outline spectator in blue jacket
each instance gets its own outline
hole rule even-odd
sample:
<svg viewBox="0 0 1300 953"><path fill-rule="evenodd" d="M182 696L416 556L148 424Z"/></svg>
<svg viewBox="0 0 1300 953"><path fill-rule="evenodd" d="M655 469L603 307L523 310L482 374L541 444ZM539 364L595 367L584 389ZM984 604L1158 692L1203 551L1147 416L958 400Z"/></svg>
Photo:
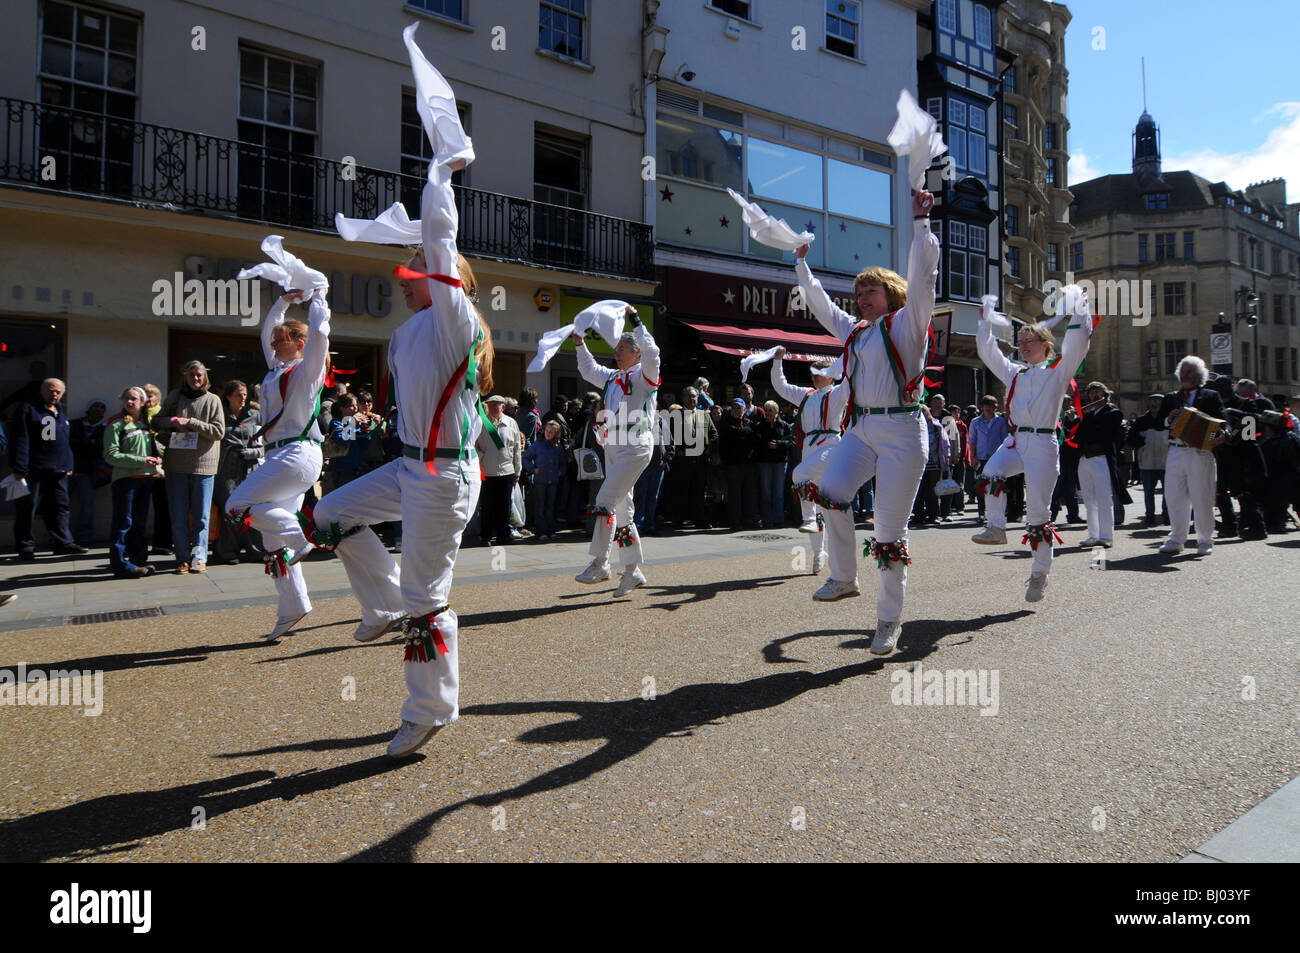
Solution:
<svg viewBox="0 0 1300 953"><path fill-rule="evenodd" d="M61 380L50 378L42 382L40 399L17 406L10 430L10 466L15 478L24 478L30 493L15 501L14 537L19 558L28 561L35 559L35 544L32 531L33 514L39 509L49 534L55 555L82 555L88 551L74 541L69 530L70 511L68 480L75 466L70 441L70 422L61 402L66 387Z"/></svg>
<svg viewBox="0 0 1300 953"><path fill-rule="evenodd" d="M567 468L568 453L560 441L560 428L558 422L550 420L544 426L542 439L529 445L523 456L523 470L533 475L534 497L536 508L536 537L537 541L554 540L556 533L556 489Z"/></svg>

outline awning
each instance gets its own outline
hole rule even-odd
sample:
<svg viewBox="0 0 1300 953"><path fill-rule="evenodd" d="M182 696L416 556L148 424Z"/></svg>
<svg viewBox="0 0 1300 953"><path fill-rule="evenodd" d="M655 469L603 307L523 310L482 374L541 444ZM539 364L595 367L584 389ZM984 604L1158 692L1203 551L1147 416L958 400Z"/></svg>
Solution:
<svg viewBox="0 0 1300 953"><path fill-rule="evenodd" d="M835 337L821 330L802 332L789 329L751 326L743 327L700 319L691 320L677 319L699 333L703 345L707 350L742 357L780 345L788 349L783 359L813 363L840 356L844 348Z"/></svg>

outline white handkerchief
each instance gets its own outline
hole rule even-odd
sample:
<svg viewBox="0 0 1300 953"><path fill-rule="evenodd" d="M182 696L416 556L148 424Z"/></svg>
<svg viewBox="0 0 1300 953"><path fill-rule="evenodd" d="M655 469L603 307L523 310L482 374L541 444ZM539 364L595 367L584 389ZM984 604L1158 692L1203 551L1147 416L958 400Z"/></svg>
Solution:
<svg viewBox="0 0 1300 953"><path fill-rule="evenodd" d="M594 329L611 348L616 347L619 339L622 335L628 303L620 300L607 299L592 304L577 315L573 323L545 333L539 340L537 354L528 366L528 372L534 373L542 371L565 341L576 333L584 336L588 329Z"/></svg>
<svg viewBox="0 0 1300 953"><path fill-rule="evenodd" d="M30 490L26 483L25 478L15 476L11 474L0 480L0 488L3 492L6 501L11 502L30 494Z"/></svg>
<svg viewBox="0 0 1300 953"><path fill-rule="evenodd" d="M419 24L413 23L404 29L403 38L409 54L416 87L416 106L426 133L433 147L435 163L459 169L471 163L475 157L470 138L465 133L458 116L455 96L450 86L438 71L429 62L413 39Z"/></svg>
<svg viewBox="0 0 1300 953"><path fill-rule="evenodd" d="M981 298L982 306L981 311L982 319L988 321L994 326L1011 327L1013 322L1003 314L998 312L995 307L998 299L996 295L986 295Z"/></svg>
<svg viewBox="0 0 1300 953"><path fill-rule="evenodd" d="M345 241L360 241L381 244L418 245L422 242L421 224L420 220L411 221L402 202L397 202L374 219L347 219L340 213L336 213L335 224L339 234Z"/></svg>
<svg viewBox="0 0 1300 953"><path fill-rule="evenodd" d="M774 347L761 352L752 354L743 358L740 363L742 382L747 382L748 373L752 368L758 364L766 362L774 358L779 347Z"/></svg>
<svg viewBox="0 0 1300 953"><path fill-rule="evenodd" d="M887 138L896 155L907 158L911 188L918 191L922 188L926 171L932 163L933 159L947 150L934 117L920 108L908 90L904 89L900 91L897 107L898 118Z"/></svg>
<svg viewBox="0 0 1300 953"><path fill-rule="evenodd" d="M728 194L741 206L744 223L755 240L770 247L786 251L794 251L806 244L810 244L815 238L814 234L806 231L796 234L784 220L776 219L764 212L762 208L756 204L747 201L732 189L728 188Z"/></svg>
<svg viewBox="0 0 1300 953"><path fill-rule="evenodd" d="M843 376L843 357L841 355L832 362L826 370L826 376L836 381L840 380Z"/></svg>
<svg viewBox="0 0 1300 953"><path fill-rule="evenodd" d="M328 280L324 274L307 266L304 262L283 248L283 237L278 235L268 235L261 244L261 248L272 261L241 270L237 275L238 279L262 277L280 285L287 291L304 291L303 302L310 300L316 291L328 289Z"/></svg>
<svg viewBox="0 0 1300 953"><path fill-rule="evenodd" d="M1078 317L1086 321L1087 330L1091 333L1092 325L1086 294L1079 285L1073 284L1064 287L1060 293L1057 302L1057 313L1055 317L1039 323L1041 327L1050 329L1054 327L1063 319L1067 317Z"/></svg>

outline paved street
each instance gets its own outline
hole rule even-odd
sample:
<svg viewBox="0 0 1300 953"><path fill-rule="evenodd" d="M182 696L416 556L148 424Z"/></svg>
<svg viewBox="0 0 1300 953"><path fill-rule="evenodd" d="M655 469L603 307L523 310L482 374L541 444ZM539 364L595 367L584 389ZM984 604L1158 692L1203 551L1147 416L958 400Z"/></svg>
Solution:
<svg viewBox="0 0 1300 953"><path fill-rule="evenodd" d="M867 652L874 615L874 574L863 565L864 597L823 606L809 599L819 582L793 568L796 531L694 534L646 540L650 586L612 605L613 582L586 588L571 578L588 561L580 541L462 552L452 604L461 615L462 717L410 761L384 757L403 696L400 645L354 643L350 634L359 614L337 560L306 563L317 604L304 629L272 646L257 641L273 619L272 588L259 566L213 567L207 575L112 581L102 555L0 567L0 589L21 594L0 616L0 668L103 670L102 715L69 706L0 707L0 859L245 860L937 860L1179 861L1299 775L1297 626L1300 532L1261 543L1220 542L1211 557L1156 555L1160 532L1122 529L1102 571L1078 545L1062 550L1044 602L1026 605L1027 546L976 547L971 522L913 533L914 560L900 652L881 660ZM983 694L902 697L929 672L970 672ZM163 610L145 618L75 625L63 619L135 608ZM1069 526L1067 544L1086 534Z"/></svg>

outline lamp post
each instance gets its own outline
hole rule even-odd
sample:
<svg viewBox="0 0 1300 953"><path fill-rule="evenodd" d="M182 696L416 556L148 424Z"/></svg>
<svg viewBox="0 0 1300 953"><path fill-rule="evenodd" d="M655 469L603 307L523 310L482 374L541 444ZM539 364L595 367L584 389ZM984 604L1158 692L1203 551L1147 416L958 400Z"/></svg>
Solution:
<svg viewBox="0 0 1300 953"><path fill-rule="evenodd" d="M1254 290L1243 285L1234 293L1234 323L1243 322L1253 330L1254 364L1254 377L1258 383L1261 377L1260 372L1258 353L1258 316L1256 312L1258 301L1258 297ZM1239 377L1246 377L1250 370L1249 366L1244 366ZM1219 316L1220 323L1224 323L1225 315L1221 312Z"/></svg>

